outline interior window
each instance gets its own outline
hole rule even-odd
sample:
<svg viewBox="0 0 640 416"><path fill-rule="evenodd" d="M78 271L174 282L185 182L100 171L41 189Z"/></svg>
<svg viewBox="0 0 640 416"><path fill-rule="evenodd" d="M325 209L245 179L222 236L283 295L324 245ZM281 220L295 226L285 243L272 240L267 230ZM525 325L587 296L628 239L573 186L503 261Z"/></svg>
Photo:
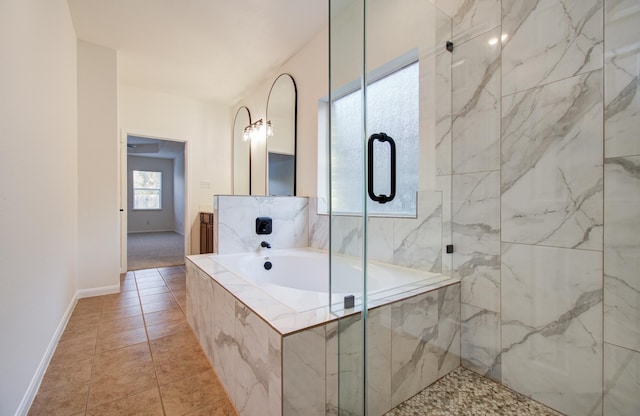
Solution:
<svg viewBox="0 0 640 416"><path fill-rule="evenodd" d="M154 171L141 171L133 170L133 210L147 210L162 209L161 200L162 202L162 172Z"/></svg>

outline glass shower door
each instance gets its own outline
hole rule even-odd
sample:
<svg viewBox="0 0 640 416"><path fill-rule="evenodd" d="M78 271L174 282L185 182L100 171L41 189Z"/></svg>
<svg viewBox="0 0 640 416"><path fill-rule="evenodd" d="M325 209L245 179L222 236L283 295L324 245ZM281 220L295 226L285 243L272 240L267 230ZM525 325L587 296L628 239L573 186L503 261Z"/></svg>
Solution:
<svg viewBox="0 0 640 416"><path fill-rule="evenodd" d="M437 53L446 50L437 46L436 28L442 17L428 0L330 0L330 118L329 152L330 272L331 311L338 318L332 333L327 334L328 413L344 415L381 415L397 405L400 396L394 390L408 390L402 382L402 370L394 371L394 367L405 365L392 359L392 308L384 305L380 294L404 289L386 286L389 282L372 281L369 273L379 262L426 271L440 272L447 268L442 253L444 213L442 188L447 188L446 179L437 179L436 147L438 142L436 127L439 109L436 105ZM438 215L438 222L433 222L433 215Z"/></svg>

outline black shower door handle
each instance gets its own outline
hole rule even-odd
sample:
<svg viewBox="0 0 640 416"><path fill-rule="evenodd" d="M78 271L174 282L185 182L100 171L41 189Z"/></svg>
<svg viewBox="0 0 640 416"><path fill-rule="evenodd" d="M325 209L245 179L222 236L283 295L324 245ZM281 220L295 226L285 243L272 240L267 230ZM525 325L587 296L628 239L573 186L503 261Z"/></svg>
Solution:
<svg viewBox="0 0 640 416"><path fill-rule="evenodd" d="M368 140L368 195L372 200L382 204L392 201L395 197L396 191L396 149L395 142L391 137L384 133L372 134ZM377 195L374 192L374 149L374 143L376 140L384 143L385 142L389 143L390 149L390 193L388 196L383 194Z"/></svg>

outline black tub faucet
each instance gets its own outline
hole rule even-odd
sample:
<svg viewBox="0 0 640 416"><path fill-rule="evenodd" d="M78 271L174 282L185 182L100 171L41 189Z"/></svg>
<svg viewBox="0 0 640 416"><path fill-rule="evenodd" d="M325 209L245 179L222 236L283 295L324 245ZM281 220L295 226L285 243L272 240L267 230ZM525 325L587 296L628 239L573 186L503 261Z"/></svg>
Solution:
<svg viewBox="0 0 640 416"><path fill-rule="evenodd" d="M261 247L270 249L271 248L271 244L270 243L266 241L262 241L261 243Z"/></svg>

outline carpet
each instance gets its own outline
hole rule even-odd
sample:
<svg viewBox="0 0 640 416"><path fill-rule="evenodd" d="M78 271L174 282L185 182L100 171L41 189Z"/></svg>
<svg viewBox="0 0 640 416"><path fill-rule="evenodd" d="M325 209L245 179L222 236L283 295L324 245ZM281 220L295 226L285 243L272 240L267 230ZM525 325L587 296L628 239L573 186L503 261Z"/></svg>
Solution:
<svg viewBox="0 0 640 416"><path fill-rule="evenodd" d="M148 233L129 233L127 241L127 262L128 270L135 270L171 266L184 264L184 236L174 232L152 232Z"/></svg>

